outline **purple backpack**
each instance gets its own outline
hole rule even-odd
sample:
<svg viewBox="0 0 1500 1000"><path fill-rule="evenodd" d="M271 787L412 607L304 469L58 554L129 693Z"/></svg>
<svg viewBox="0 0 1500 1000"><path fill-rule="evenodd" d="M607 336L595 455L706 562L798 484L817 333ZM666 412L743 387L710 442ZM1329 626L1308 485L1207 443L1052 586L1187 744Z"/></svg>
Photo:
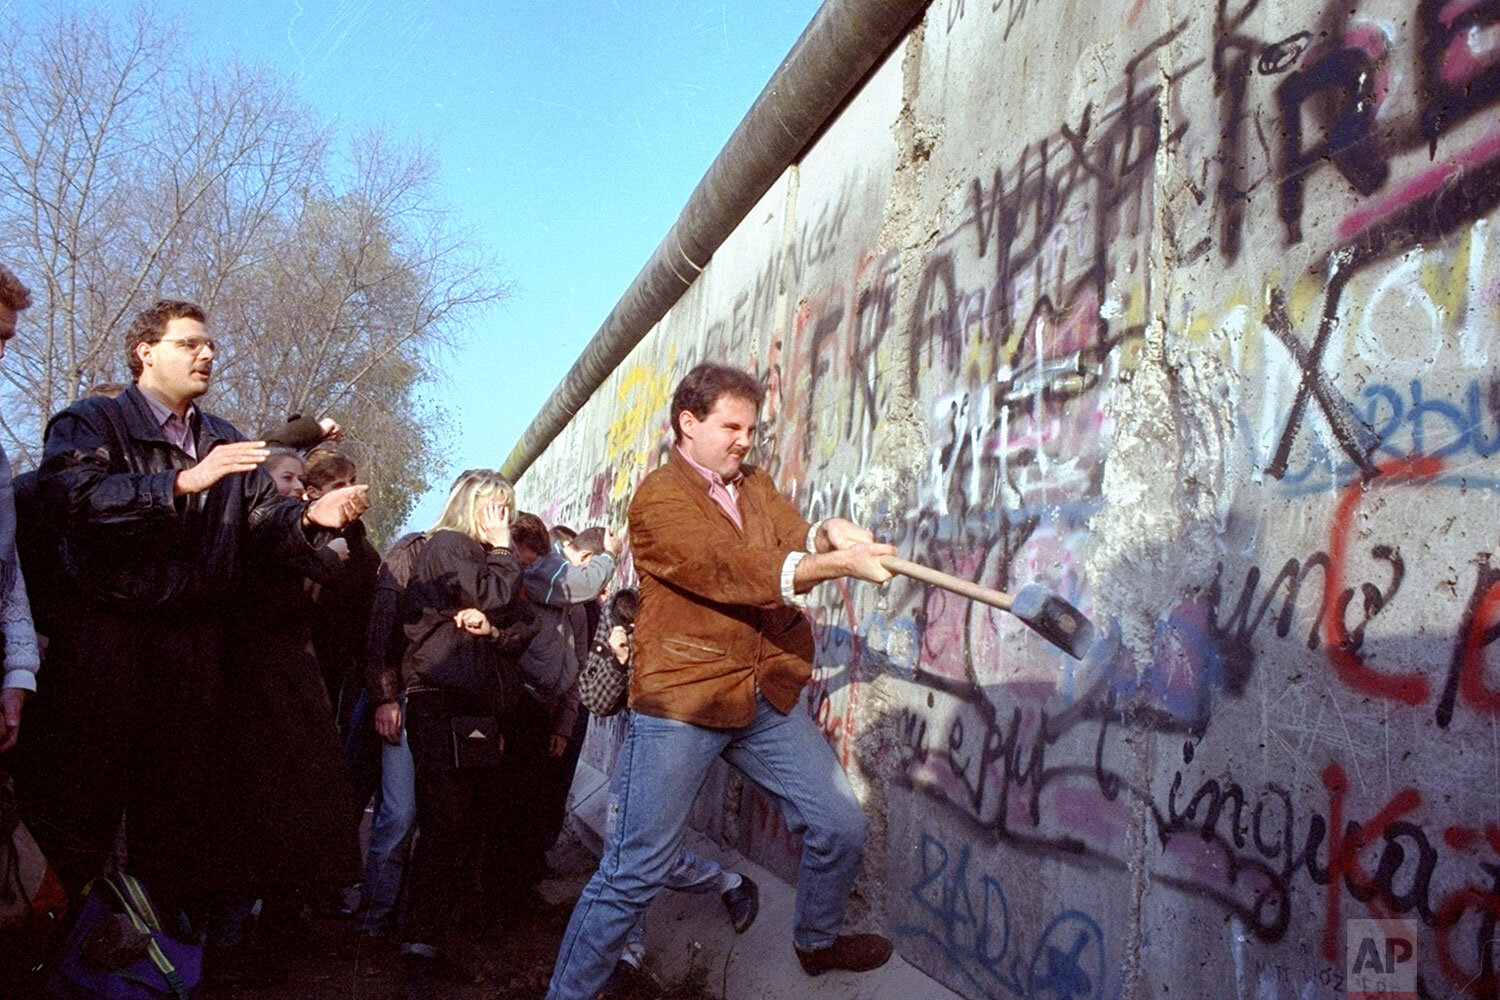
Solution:
<svg viewBox="0 0 1500 1000"><path fill-rule="evenodd" d="M143 887L131 876L122 873L97 878L89 885L78 920L68 937L65 956L46 987L52 1000L197 1000L203 953L198 943L185 943L167 935Z"/></svg>

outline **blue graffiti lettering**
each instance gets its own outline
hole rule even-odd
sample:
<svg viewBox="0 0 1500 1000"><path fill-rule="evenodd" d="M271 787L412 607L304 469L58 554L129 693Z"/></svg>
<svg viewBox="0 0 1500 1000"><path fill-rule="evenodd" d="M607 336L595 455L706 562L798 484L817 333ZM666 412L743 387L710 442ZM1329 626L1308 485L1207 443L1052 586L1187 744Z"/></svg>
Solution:
<svg viewBox="0 0 1500 1000"><path fill-rule="evenodd" d="M1413 378L1405 389L1384 383L1366 384L1361 393L1363 409L1359 416L1380 442L1373 455L1380 461L1424 455L1440 458L1470 456L1487 460L1500 452L1500 381L1470 379L1457 400L1431 395L1423 381ZM1306 461L1296 468L1289 467L1281 480L1289 494L1295 496L1341 489L1364 473L1341 449L1330 449L1318 435L1306 436ZM1475 475L1471 471L1448 473L1434 480L1437 485L1500 492L1500 477Z"/></svg>
<svg viewBox="0 0 1500 1000"><path fill-rule="evenodd" d="M976 871L971 879L972 845L961 843L955 856L938 838L924 832L920 846L922 873L909 889L913 919L895 928L900 937L933 945L975 989L987 997L1029 1000L1100 1000L1105 995L1106 963L1103 933L1095 919L1077 910L1066 910L1050 920L1024 966L1018 933L1014 934L1004 888L995 876Z"/></svg>
<svg viewBox="0 0 1500 1000"><path fill-rule="evenodd" d="M1046 929L1033 955L1028 977L1029 997L1053 1000L1082 1000L1102 996L1102 987L1105 976L1105 957L1102 931L1096 921L1079 911L1070 910L1056 916Z"/></svg>

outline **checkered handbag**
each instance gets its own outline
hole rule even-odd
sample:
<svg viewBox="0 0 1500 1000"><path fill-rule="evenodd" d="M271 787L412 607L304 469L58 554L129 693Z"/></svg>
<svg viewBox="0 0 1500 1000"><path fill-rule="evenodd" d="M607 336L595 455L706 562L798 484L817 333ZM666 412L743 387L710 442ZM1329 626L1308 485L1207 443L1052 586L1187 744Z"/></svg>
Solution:
<svg viewBox="0 0 1500 1000"><path fill-rule="evenodd" d="M630 674L629 667L618 663L607 641L609 635L616 622L612 607L606 607L601 617L586 659L579 673L580 701L595 716L609 716L617 713L625 706Z"/></svg>

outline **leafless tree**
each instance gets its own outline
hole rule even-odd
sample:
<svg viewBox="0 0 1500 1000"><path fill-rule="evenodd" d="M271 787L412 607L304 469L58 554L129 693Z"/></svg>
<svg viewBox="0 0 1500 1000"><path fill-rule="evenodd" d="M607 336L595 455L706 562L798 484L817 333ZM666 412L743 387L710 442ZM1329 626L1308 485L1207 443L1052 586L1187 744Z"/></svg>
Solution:
<svg viewBox="0 0 1500 1000"><path fill-rule="evenodd" d="M334 415L348 430L356 456L381 501L372 526L388 531L403 520L412 502L442 470L443 421L419 393L434 378L436 354L454 345L471 310L507 294L492 259L433 205L434 167L426 151L399 146L377 132L340 143L289 86L239 61L199 66L186 61L181 30L141 9L122 18L99 13L65 14L43 24L12 20L0 37L0 243L14 256L8 261L38 293L0 373L0 431L21 466L35 461L45 419L96 383L124 376L123 331L139 308L164 295L202 302L224 347L218 362L212 407L252 434L295 411Z"/></svg>

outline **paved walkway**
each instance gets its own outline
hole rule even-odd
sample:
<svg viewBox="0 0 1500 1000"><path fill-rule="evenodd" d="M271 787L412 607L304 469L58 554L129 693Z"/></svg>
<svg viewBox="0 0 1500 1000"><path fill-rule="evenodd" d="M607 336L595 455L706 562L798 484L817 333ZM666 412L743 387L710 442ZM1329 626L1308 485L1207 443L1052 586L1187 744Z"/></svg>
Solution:
<svg viewBox="0 0 1500 1000"><path fill-rule="evenodd" d="M662 984L688 984L722 1000L803 1000L811 996L849 1000L962 1000L954 993L895 955L883 968L864 974L833 972L812 979L802 971L791 946L794 903L794 888L762 868L690 831L689 849L720 861L725 867L751 875L760 888L760 913L754 925L741 936L733 933L717 895L662 892L653 903L647 919L648 971ZM583 844L596 852L600 849L607 796L606 777L582 761L573 788L573 826Z"/></svg>

